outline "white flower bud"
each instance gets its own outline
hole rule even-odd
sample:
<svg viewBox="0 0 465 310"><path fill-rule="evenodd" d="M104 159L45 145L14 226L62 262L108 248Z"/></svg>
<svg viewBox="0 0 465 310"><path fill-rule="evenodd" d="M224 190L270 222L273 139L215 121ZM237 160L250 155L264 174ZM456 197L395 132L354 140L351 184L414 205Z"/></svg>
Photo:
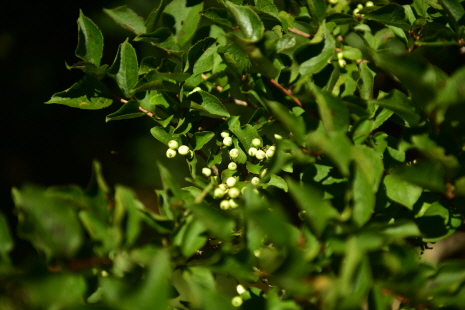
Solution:
<svg viewBox="0 0 465 310"><path fill-rule="evenodd" d="M343 52L339 52L338 54L337 52L337 58L339 59L343 59L344 57L344 56Z"/></svg>
<svg viewBox="0 0 465 310"><path fill-rule="evenodd" d="M261 171L260 176L261 177L263 178L266 174L268 169L263 169L265 170Z"/></svg>
<svg viewBox="0 0 465 310"><path fill-rule="evenodd" d="M179 145L178 151L180 155L185 155L189 154L190 149L189 148L189 147L185 145L181 145L180 147Z"/></svg>
<svg viewBox="0 0 465 310"><path fill-rule="evenodd" d="M256 177L253 177L251 180L251 184L256 185L258 185L260 181L260 178Z"/></svg>
<svg viewBox="0 0 465 310"><path fill-rule="evenodd" d="M257 152L257 149L255 147L251 147L250 149L249 147L248 154L251 156L255 156Z"/></svg>
<svg viewBox="0 0 465 310"><path fill-rule="evenodd" d="M365 5L366 7L370 7L374 6L374 3L372 1L368 1L368 3L367 1Z"/></svg>
<svg viewBox="0 0 465 310"><path fill-rule="evenodd" d="M229 153L230 157L233 158L237 158L239 155L240 154L238 149L236 148L234 148L230 150Z"/></svg>
<svg viewBox="0 0 465 310"><path fill-rule="evenodd" d="M240 296L242 294L247 291L246 290L242 285L237 285L236 288L236 290Z"/></svg>
<svg viewBox="0 0 465 310"><path fill-rule="evenodd" d="M228 190L226 189L228 188L226 184L219 184L218 187L224 191Z"/></svg>
<svg viewBox="0 0 465 310"><path fill-rule="evenodd" d="M330 0L328 1L332 4L337 4L338 2L338 0Z"/></svg>
<svg viewBox="0 0 465 310"><path fill-rule="evenodd" d="M234 187L233 187L229 189L228 193L229 197L233 198L237 198L240 194L240 192L238 188Z"/></svg>
<svg viewBox="0 0 465 310"><path fill-rule="evenodd" d="M234 162L230 162L228 165L228 169L233 171L237 170L237 164Z"/></svg>
<svg viewBox="0 0 465 310"><path fill-rule="evenodd" d="M236 296L232 298L231 302L234 307L239 307L243 304L243 300L240 296Z"/></svg>
<svg viewBox="0 0 465 310"><path fill-rule="evenodd" d="M269 150L271 150L275 151L276 150L276 146L273 145L269 147Z"/></svg>
<svg viewBox="0 0 465 310"><path fill-rule="evenodd" d="M227 146L231 146L232 144L232 138L228 136L229 137L225 137L223 140L223 144Z"/></svg>
<svg viewBox="0 0 465 310"><path fill-rule="evenodd" d="M202 174L203 174L207 177L209 177L210 176L212 172L210 168L203 168L202 170Z"/></svg>
<svg viewBox="0 0 465 310"><path fill-rule="evenodd" d="M256 153L256 155L255 155L257 159L261 160L265 158L266 157L266 153L262 150L258 150Z"/></svg>
<svg viewBox="0 0 465 310"><path fill-rule="evenodd" d="M273 157L274 153L275 153L274 150L268 149L266 152L266 156L269 160L269 158Z"/></svg>
<svg viewBox="0 0 465 310"><path fill-rule="evenodd" d="M235 208L239 207L239 204L237 203L235 199L230 199L229 202L230 207L234 209Z"/></svg>
<svg viewBox="0 0 465 310"><path fill-rule="evenodd" d="M173 158L175 157L177 153L176 150L170 149L169 148L166 152L166 156L169 158Z"/></svg>
<svg viewBox="0 0 465 310"><path fill-rule="evenodd" d="M282 136L278 134L274 134L274 138L277 140L281 140L284 138Z"/></svg>
<svg viewBox="0 0 465 310"><path fill-rule="evenodd" d="M230 209L230 204L228 200L222 200L220 203L220 207L222 210L226 210Z"/></svg>
<svg viewBox="0 0 465 310"><path fill-rule="evenodd" d="M222 131L221 133L221 137L224 138L231 136L229 135L231 134L227 131Z"/></svg>
<svg viewBox="0 0 465 310"><path fill-rule="evenodd" d="M177 141L176 140L172 140L168 142L168 146L170 149L174 149L172 150L178 149L179 145Z"/></svg>
<svg viewBox="0 0 465 310"><path fill-rule="evenodd" d="M234 185L237 183L237 179L234 177L230 177L226 180L226 184L230 187L236 186Z"/></svg>
<svg viewBox="0 0 465 310"><path fill-rule="evenodd" d="M216 188L214 191L214 195L213 193L214 198L220 198L224 196L225 192L226 191L220 188Z"/></svg>
<svg viewBox="0 0 465 310"><path fill-rule="evenodd" d="M260 147L261 145L261 140L257 138L253 138L255 139L252 139L252 145L256 147Z"/></svg>

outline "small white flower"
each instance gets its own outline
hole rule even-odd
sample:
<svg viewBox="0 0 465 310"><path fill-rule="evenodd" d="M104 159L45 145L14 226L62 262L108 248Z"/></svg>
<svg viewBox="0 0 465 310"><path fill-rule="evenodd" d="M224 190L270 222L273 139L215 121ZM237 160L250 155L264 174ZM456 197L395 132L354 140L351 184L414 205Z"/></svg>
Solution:
<svg viewBox="0 0 465 310"><path fill-rule="evenodd" d="M258 185L260 182L260 178L256 177L253 177L251 180L251 184L256 185Z"/></svg>
<svg viewBox="0 0 465 310"><path fill-rule="evenodd" d="M240 154L238 149L236 148L234 148L230 150L229 153L230 157L233 158L237 158L239 155Z"/></svg>
<svg viewBox="0 0 465 310"><path fill-rule="evenodd" d="M170 149L169 148L166 152L166 156L169 158L173 158L175 157L177 153L176 150Z"/></svg>
<svg viewBox="0 0 465 310"><path fill-rule="evenodd" d="M220 203L220 207L222 210L226 210L230 209L230 204L228 200L222 200Z"/></svg>
<svg viewBox="0 0 465 310"><path fill-rule="evenodd" d="M220 135L221 135L222 138L225 138L230 136L230 133L227 131L222 131Z"/></svg>
<svg viewBox="0 0 465 310"><path fill-rule="evenodd" d="M223 139L223 144L227 146L231 146L232 144L232 138L228 136Z"/></svg>
<svg viewBox="0 0 465 310"><path fill-rule="evenodd" d="M255 139L252 139L252 145L256 147L260 147L261 145L261 140L257 138L253 138Z"/></svg>
<svg viewBox="0 0 465 310"><path fill-rule="evenodd" d="M236 286L236 290L240 296L242 294L245 292L246 292L246 290L243 286L239 284L239 285Z"/></svg>
<svg viewBox="0 0 465 310"><path fill-rule="evenodd" d="M255 147L251 147L250 149L249 147L248 154L251 156L255 156L257 152L257 149Z"/></svg>
<svg viewBox="0 0 465 310"><path fill-rule="evenodd" d="M256 155L255 155L257 159L262 160L266 157L266 153L262 150L258 150L256 153Z"/></svg>
<svg viewBox="0 0 465 310"><path fill-rule="evenodd" d="M230 162L228 165L228 169L233 171L237 170L237 164L234 162Z"/></svg>
<svg viewBox="0 0 465 310"><path fill-rule="evenodd" d="M240 194L240 192L238 188L234 187L233 187L229 189L228 193L229 197L233 198L237 198Z"/></svg>
<svg viewBox="0 0 465 310"><path fill-rule="evenodd" d="M174 149L172 150L178 149L179 145L177 141L176 140L172 140L168 142L168 146L170 149Z"/></svg>
<svg viewBox="0 0 465 310"><path fill-rule="evenodd" d="M180 147L179 145L178 151L180 155L185 155L189 154L190 149L189 148L189 147L185 145L181 145Z"/></svg>
<svg viewBox="0 0 465 310"><path fill-rule="evenodd" d="M234 177L230 177L226 180L226 184L230 187L234 187L236 185L237 181L238 180Z"/></svg>
<svg viewBox="0 0 465 310"><path fill-rule="evenodd" d="M207 177L209 177L210 176L212 172L210 168L203 168L202 170L202 174L203 174Z"/></svg>

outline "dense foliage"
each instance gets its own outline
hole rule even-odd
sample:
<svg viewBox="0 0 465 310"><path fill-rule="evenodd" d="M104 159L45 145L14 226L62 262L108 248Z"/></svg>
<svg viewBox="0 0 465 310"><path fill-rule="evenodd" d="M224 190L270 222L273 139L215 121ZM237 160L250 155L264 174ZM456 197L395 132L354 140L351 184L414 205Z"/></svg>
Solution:
<svg viewBox="0 0 465 310"><path fill-rule="evenodd" d="M465 303L465 261L446 261L438 265L422 261L421 254L427 243L441 240L463 227L465 211L465 172L462 166L465 143L465 69L456 62L464 50L465 11L460 0L418 1L403 5L381 1L313 0L206 0L164 0L144 19L125 6L104 10L117 23L134 34L119 46L114 63L101 65L104 39L97 25L81 12L78 21L77 62L67 68L84 71L81 79L65 91L54 94L49 102L87 110L118 106L105 120L110 121L142 117L153 119L152 136L165 144L166 161L184 155L191 185L181 188L161 161L158 165L163 182L157 206L144 206L126 186L107 187L99 163L95 163L89 187L61 186L47 188L31 185L12 189L18 217L17 236L30 242L40 255L20 265L10 259L14 239L4 217L0 215L0 303L4 309L255 309L390 309L393 304L404 309L461 309ZM142 60L135 47L147 53Z"/></svg>

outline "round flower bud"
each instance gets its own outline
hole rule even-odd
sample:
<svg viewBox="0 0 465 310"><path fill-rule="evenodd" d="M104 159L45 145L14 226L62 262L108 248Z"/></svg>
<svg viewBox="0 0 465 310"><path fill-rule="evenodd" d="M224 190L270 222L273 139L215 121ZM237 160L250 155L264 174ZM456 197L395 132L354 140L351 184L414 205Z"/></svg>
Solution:
<svg viewBox="0 0 465 310"><path fill-rule="evenodd" d="M243 299L239 296L236 296L232 298L231 302L234 307L240 307L242 304L243 303Z"/></svg>
<svg viewBox="0 0 465 310"><path fill-rule="evenodd" d="M203 168L202 170L202 174L203 174L207 177L209 177L210 176L212 172L210 168Z"/></svg>
<svg viewBox="0 0 465 310"><path fill-rule="evenodd" d="M229 189L228 193L229 197L233 198L237 198L240 194L240 192L238 188L234 187L233 187Z"/></svg>
<svg viewBox="0 0 465 310"><path fill-rule="evenodd" d="M224 196L225 192L226 191L220 188L216 188L214 191L214 195L213 193L214 198L220 198Z"/></svg>
<svg viewBox="0 0 465 310"><path fill-rule="evenodd" d="M265 170L261 171L260 176L261 177L263 178L266 174L268 169L263 169Z"/></svg>
<svg viewBox="0 0 465 310"><path fill-rule="evenodd" d="M238 149L236 148L234 148L230 150L229 153L230 157L233 158L237 158L239 155L240 154Z"/></svg>
<svg viewBox="0 0 465 310"><path fill-rule="evenodd" d="M225 137L223 140L223 144L227 146L231 146L232 144L232 138L228 136L229 137Z"/></svg>
<svg viewBox="0 0 465 310"><path fill-rule="evenodd" d="M220 203L220 207L222 210L226 210L230 209L230 204L228 200L222 200Z"/></svg>
<svg viewBox="0 0 465 310"><path fill-rule="evenodd" d="M338 62L340 67L343 68L345 66L346 66L347 63L346 62L344 59L339 59Z"/></svg>
<svg viewBox="0 0 465 310"><path fill-rule="evenodd" d="M338 2L338 0L330 0L328 1L332 4L337 4Z"/></svg>
<svg viewBox="0 0 465 310"><path fill-rule="evenodd" d="M257 149L255 147L251 147L250 149L249 147L248 154L251 156L255 156L257 152Z"/></svg>
<svg viewBox="0 0 465 310"><path fill-rule="evenodd" d="M260 178L256 177L253 177L251 180L251 184L256 185L258 185L260 181Z"/></svg>
<svg viewBox="0 0 465 310"><path fill-rule="evenodd" d="M370 7L374 6L374 3L372 1L368 1L368 3L367 1L365 5L366 7Z"/></svg>
<svg viewBox="0 0 465 310"><path fill-rule="evenodd" d="M170 149L169 148L166 152L166 156L169 158L173 158L175 157L177 153L176 150Z"/></svg>
<svg viewBox="0 0 465 310"><path fill-rule="evenodd" d="M264 151L260 150L259 149L256 153L256 155L255 155L257 159L261 160L265 158L266 157L266 153Z"/></svg>
<svg viewBox="0 0 465 310"><path fill-rule="evenodd" d="M234 162L230 162L228 165L228 169L233 171L237 170L237 164Z"/></svg>
<svg viewBox="0 0 465 310"><path fill-rule="evenodd" d="M261 140L257 138L253 138L255 139L252 139L252 145L256 147L260 147L261 145Z"/></svg>
<svg viewBox="0 0 465 310"><path fill-rule="evenodd" d="M224 191L228 190L226 189L228 188L226 184L219 184L218 187Z"/></svg>
<svg viewBox="0 0 465 310"><path fill-rule="evenodd" d="M180 147L179 145L178 151L180 155L185 155L189 154L190 149L189 148L189 147L185 145L181 145Z"/></svg>
<svg viewBox="0 0 465 310"><path fill-rule="evenodd" d="M269 158L273 157L273 156L275 152L274 150L268 149L266 152L266 157Z"/></svg>
<svg viewBox="0 0 465 310"><path fill-rule="evenodd" d="M221 137L224 138L231 136L229 135L231 134L227 131L222 131L221 133Z"/></svg>
<svg viewBox="0 0 465 310"><path fill-rule="evenodd" d="M174 149L172 150L178 149L179 145L177 141L176 140L172 140L168 142L168 146L170 149Z"/></svg>
<svg viewBox="0 0 465 310"><path fill-rule="evenodd" d="M274 138L277 140L281 140L284 138L282 136L278 134L274 134Z"/></svg>
<svg viewBox="0 0 465 310"><path fill-rule="evenodd" d="M236 290L240 296L242 294L247 291L246 290L242 285L237 285L236 288Z"/></svg>
<svg viewBox="0 0 465 310"><path fill-rule="evenodd" d="M237 183L237 179L234 177L230 177L226 180L226 184L230 187L232 187Z"/></svg>
<svg viewBox="0 0 465 310"><path fill-rule="evenodd" d="M237 203L235 199L230 199L229 202L230 207L234 209L235 208L239 207L239 204Z"/></svg>
<svg viewBox="0 0 465 310"><path fill-rule="evenodd" d="M359 14L360 9L358 8L357 8L353 10L353 15L356 16L361 16L361 14Z"/></svg>
<svg viewBox="0 0 465 310"><path fill-rule="evenodd" d="M339 52L338 54L337 52L337 58L339 59L343 59L344 57L344 56L343 52Z"/></svg>
<svg viewBox="0 0 465 310"><path fill-rule="evenodd" d="M269 147L269 150L271 150L275 151L276 150L276 146L273 145Z"/></svg>

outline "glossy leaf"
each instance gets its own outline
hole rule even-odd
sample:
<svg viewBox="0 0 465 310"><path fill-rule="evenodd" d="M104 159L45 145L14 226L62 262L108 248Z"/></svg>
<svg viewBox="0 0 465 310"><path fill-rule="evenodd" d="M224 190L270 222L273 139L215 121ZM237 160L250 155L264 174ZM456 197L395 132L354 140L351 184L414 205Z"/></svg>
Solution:
<svg viewBox="0 0 465 310"><path fill-rule="evenodd" d="M135 50L127 40L119 46L117 55L114 62L108 70L108 74L114 77L124 95L128 98L132 96L132 89L136 84L138 80L138 67L137 56Z"/></svg>
<svg viewBox="0 0 465 310"><path fill-rule="evenodd" d="M140 111L139 108L140 106L138 102L133 100L131 100L126 103L117 111L111 114L110 114L106 117L106 121L127 119L140 117L141 116L145 115L145 113Z"/></svg>
<svg viewBox="0 0 465 310"><path fill-rule="evenodd" d="M77 22L78 24L78 45L75 52L76 56L87 62L91 63L99 68L100 65L100 60L102 56L103 52L103 38L102 34L99 29L90 19L83 15L82 11L80 11L80 16Z"/></svg>
<svg viewBox="0 0 465 310"><path fill-rule="evenodd" d="M117 23L123 27L135 33L135 34L139 34L146 33L146 28L145 23L143 18L139 16L132 10L125 5L110 9L104 9L103 11L113 19Z"/></svg>
<svg viewBox="0 0 465 310"><path fill-rule="evenodd" d="M250 40L255 41L259 40L262 36L264 32L264 26L262 22L256 13L251 9L249 7L237 5L231 2L227 1L225 4L227 8L235 18L238 25L246 38Z"/></svg>
<svg viewBox="0 0 465 310"><path fill-rule="evenodd" d="M333 57L334 53L335 45L335 41L327 28L325 22L320 26L322 29L322 35L324 39L324 46L322 51L318 55L307 60L301 63L299 69L299 73L303 75L310 74L315 74L319 72L328 65L328 61Z"/></svg>
<svg viewBox="0 0 465 310"><path fill-rule="evenodd" d="M215 134L213 132L205 131L200 131L202 132L197 132L193 135L192 139L192 143L194 146L194 150L199 150L207 143L213 138L214 138Z"/></svg>
<svg viewBox="0 0 465 310"><path fill-rule="evenodd" d="M197 105L193 105L192 108L207 112L210 114L220 116L227 117L231 116L227 110L219 100L219 99L209 93L202 90L198 90L189 96L188 99L193 101Z"/></svg>
<svg viewBox="0 0 465 310"><path fill-rule="evenodd" d="M388 197L394 201L399 203L407 207L411 210L413 210L413 206L418 200L423 191L421 187L410 183L402 179L392 175L387 175L384 179L384 184L386 187L386 192Z"/></svg>
<svg viewBox="0 0 465 310"><path fill-rule="evenodd" d="M87 75L82 78L70 88L61 92L55 93L50 100L44 103L50 104L52 103L61 104L76 108L93 110L107 107L112 104L113 100L109 91L103 83L92 77Z"/></svg>
<svg viewBox="0 0 465 310"><path fill-rule="evenodd" d="M389 25L395 26L403 29L404 30L410 30L410 26L406 17L405 11L403 7L397 4L392 3L381 7L366 14L362 18L376 21L384 24Z"/></svg>

